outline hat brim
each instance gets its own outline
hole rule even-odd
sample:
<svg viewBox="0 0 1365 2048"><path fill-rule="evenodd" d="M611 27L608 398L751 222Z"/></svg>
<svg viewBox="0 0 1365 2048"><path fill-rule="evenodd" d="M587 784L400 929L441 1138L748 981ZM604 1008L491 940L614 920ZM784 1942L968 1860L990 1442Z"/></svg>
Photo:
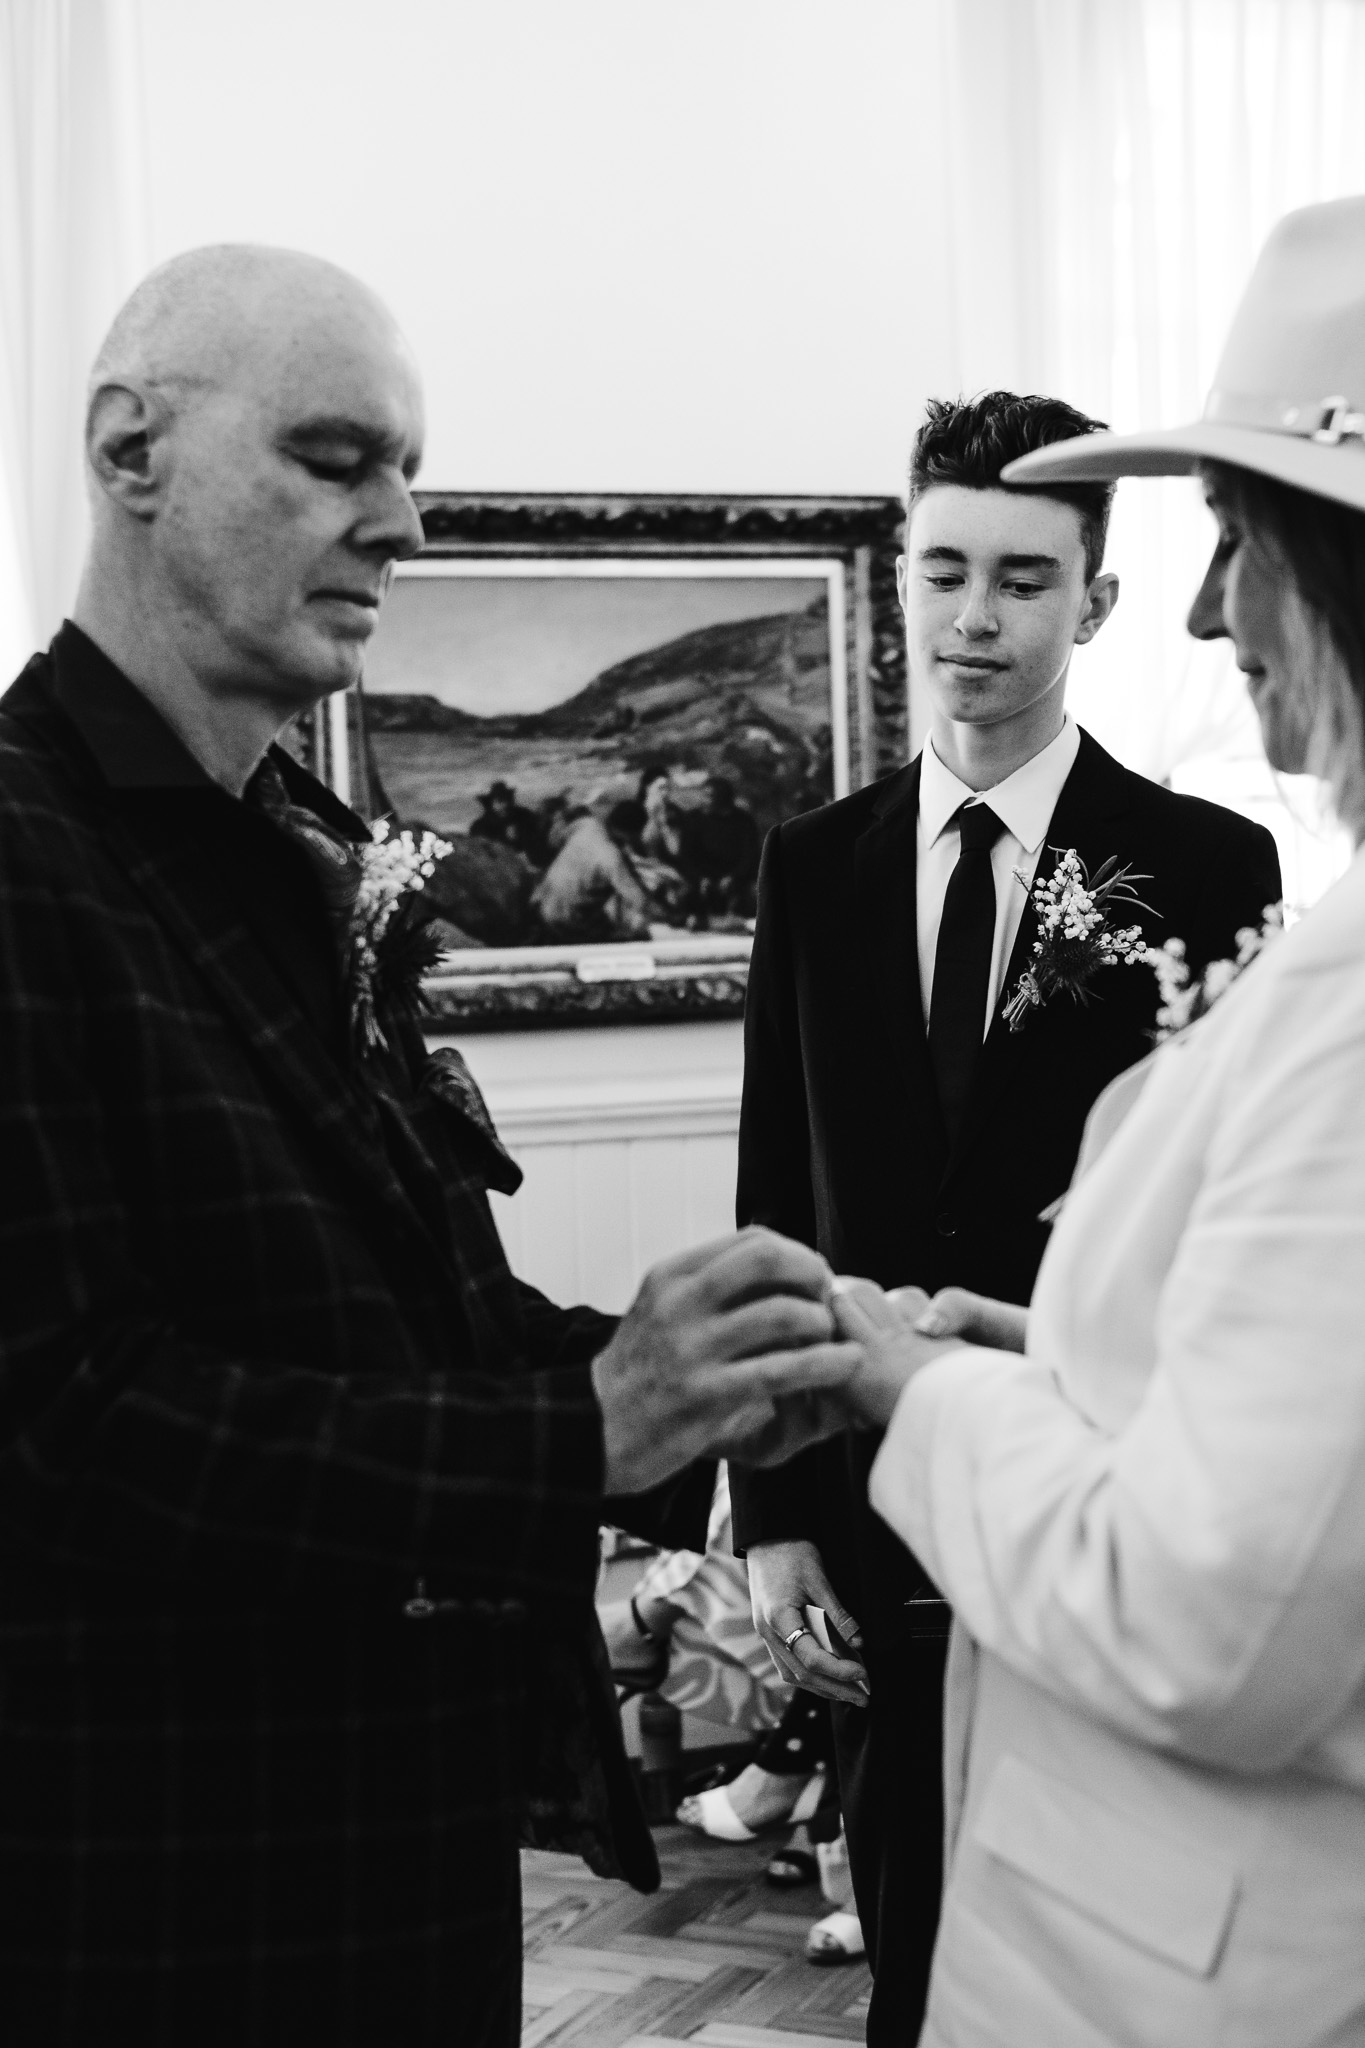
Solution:
<svg viewBox="0 0 1365 2048"><path fill-rule="evenodd" d="M1169 476L1190 474L1207 460L1241 467L1365 511L1365 445L1353 440L1332 446L1288 434L1203 420L1184 428L1130 435L1098 433L1048 445L1010 463L1001 472L1002 483L1043 487L1049 482L1111 481L1126 476Z"/></svg>

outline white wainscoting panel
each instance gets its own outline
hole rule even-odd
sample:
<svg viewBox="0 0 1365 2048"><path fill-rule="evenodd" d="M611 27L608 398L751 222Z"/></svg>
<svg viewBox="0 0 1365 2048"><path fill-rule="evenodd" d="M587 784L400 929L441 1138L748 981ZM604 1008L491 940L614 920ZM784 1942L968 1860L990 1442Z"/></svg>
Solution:
<svg viewBox="0 0 1365 2048"><path fill-rule="evenodd" d="M645 1270L661 1258L733 1229L737 1131L742 1068L742 1027L737 1021L445 1037L432 1041L458 1044L479 1083L504 1142L526 1174L515 1198L491 1197L512 1270L560 1303L584 1302L616 1313L626 1308Z"/></svg>

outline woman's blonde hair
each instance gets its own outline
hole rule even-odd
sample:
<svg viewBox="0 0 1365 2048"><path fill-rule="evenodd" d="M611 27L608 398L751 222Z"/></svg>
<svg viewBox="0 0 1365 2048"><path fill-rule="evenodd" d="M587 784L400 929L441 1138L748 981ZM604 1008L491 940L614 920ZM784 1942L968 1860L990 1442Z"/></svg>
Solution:
<svg viewBox="0 0 1365 2048"><path fill-rule="evenodd" d="M1365 513L1239 467L1209 463L1204 470L1226 512L1272 566L1284 572L1282 615L1290 658L1288 713L1306 740L1305 769L1325 784L1336 814L1358 843L1365 835Z"/></svg>

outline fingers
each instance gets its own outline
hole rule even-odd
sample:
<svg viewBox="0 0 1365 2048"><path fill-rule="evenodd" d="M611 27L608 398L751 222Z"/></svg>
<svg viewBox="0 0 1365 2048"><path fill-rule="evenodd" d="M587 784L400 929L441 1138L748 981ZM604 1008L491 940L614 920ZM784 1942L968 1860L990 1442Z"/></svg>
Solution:
<svg viewBox="0 0 1365 2048"><path fill-rule="evenodd" d="M832 1341L807 1345L801 1349L773 1352L698 1371L693 1378L693 1393L701 1402L714 1402L723 1409L739 1406L765 1396L771 1402L788 1395L833 1390L847 1384L860 1369L865 1353L856 1343Z"/></svg>
<svg viewBox="0 0 1365 2048"><path fill-rule="evenodd" d="M910 1285L891 1290L887 1298L893 1304L902 1320L918 1327L919 1320L931 1306L930 1298L922 1287Z"/></svg>
<svg viewBox="0 0 1365 2048"><path fill-rule="evenodd" d="M864 1338L877 1332L908 1326L919 1327L919 1320L931 1307L930 1298L921 1287L909 1285L885 1292L868 1280L839 1275L833 1283L832 1302L836 1320L843 1333L851 1337Z"/></svg>
<svg viewBox="0 0 1365 2048"><path fill-rule="evenodd" d="M834 1337L834 1320L828 1307L823 1302L788 1294L776 1294L735 1307L715 1317L707 1328L706 1351L713 1358L740 1359L782 1352L825 1342Z"/></svg>
<svg viewBox="0 0 1365 2048"><path fill-rule="evenodd" d="M914 1326L922 1334L940 1338L958 1336L1005 1349L1024 1350L1027 1331L1027 1310L1015 1304L1001 1302L957 1287L941 1290L924 1309Z"/></svg>
<svg viewBox="0 0 1365 2048"><path fill-rule="evenodd" d="M767 1295L794 1294L821 1302L828 1298L832 1277L826 1261L809 1247L760 1227L750 1227L733 1238L693 1278L702 1307L718 1312Z"/></svg>
<svg viewBox="0 0 1365 2048"><path fill-rule="evenodd" d="M827 1697L865 1705L869 1683L866 1669L856 1657L831 1655L807 1632L806 1607L817 1605L851 1650L861 1646L861 1634L856 1621L833 1590L816 1547L805 1540L761 1545L750 1555L750 1576L755 1624L780 1674L788 1681ZM789 1648L785 1638L795 1637Z"/></svg>
<svg viewBox="0 0 1365 2048"><path fill-rule="evenodd" d="M774 1608L771 1615L759 1622L759 1632L780 1675L787 1683L800 1686L803 1682L803 1673L786 1641L787 1636L805 1623L798 1609L787 1605Z"/></svg>
<svg viewBox="0 0 1365 2048"><path fill-rule="evenodd" d="M655 1295L667 1289L671 1283L704 1277L709 1287L713 1270L718 1269L723 1289L737 1255L741 1263L756 1256L761 1264L769 1248L780 1248L778 1271L791 1273L793 1291L818 1297L827 1292L830 1275L826 1262L809 1248L759 1225L715 1238L660 1261L649 1269L638 1293L644 1296ZM778 1279L779 1289L789 1282Z"/></svg>
<svg viewBox="0 0 1365 2048"><path fill-rule="evenodd" d="M985 1305L983 1298L965 1289L950 1287L941 1290L925 1307L917 1320L916 1326L924 1334L942 1337L969 1333L977 1329L979 1312Z"/></svg>
<svg viewBox="0 0 1365 2048"><path fill-rule="evenodd" d="M803 1675L798 1681L808 1690L820 1691L825 1697L841 1699L850 1704L864 1706L871 1692L866 1673L860 1662L838 1658L823 1650L811 1635L803 1635L792 1645L792 1654Z"/></svg>
<svg viewBox="0 0 1365 2048"><path fill-rule="evenodd" d="M734 1247L742 1233L731 1232L660 1261L649 1269L645 1284L658 1283L699 1273Z"/></svg>
<svg viewBox="0 0 1365 2048"><path fill-rule="evenodd" d="M836 1321L843 1334L853 1339L866 1339L885 1329L897 1326L900 1319L894 1306L879 1286L868 1280L840 1275L834 1281L832 1287L832 1305Z"/></svg>
<svg viewBox="0 0 1365 2048"><path fill-rule="evenodd" d="M851 1649L859 1649L862 1645L862 1636L859 1624L839 1599L821 1568L815 1567L806 1571L806 1604L822 1608L828 1623Z"/></svg>
<svg viewBox="0 0 1365 2048"><path fill-rule="evenodd" d="M842 1392L852 1415L858 1416L871 1426L887 1428L902 1391L915 1374L958 1343L959 1339L939 1340L923 1335L912 1325L901 1323L895 1329L880 1332L863 1346L864 1365Z"/></svg>
<svg viewBox="0 0 1365 2048"><path fill-rule="evenodd" d="M823 1697L865 1707L868 1695L867 1674L860 1663L837 1658L822 1650L809 1631L802 1611L788 1603L776 1608L760 1629L774 1663L787 1681ZM796 1636L797 1629L807 1631Z"/></svg>

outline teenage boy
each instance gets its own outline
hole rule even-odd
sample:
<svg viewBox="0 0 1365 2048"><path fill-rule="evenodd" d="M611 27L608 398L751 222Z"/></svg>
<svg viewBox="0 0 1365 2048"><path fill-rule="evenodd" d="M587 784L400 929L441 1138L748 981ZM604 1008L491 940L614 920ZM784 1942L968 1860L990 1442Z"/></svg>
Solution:
<svg viewBox="0 0 1365 2048"><path fill-rule="evenodd" d="M932 402L913 449L900 588L912 680L931 707L931 736L919 758L887 780L775 829L764 848L748 1005L737 1212L817 1246L836 1270L930 1290L952 1285L1027 1303L1048 1232L1041 1215L1068 1186L1088 1108L1111 1078L1147 1053L1157 1005L1156 978L1142 965L1106 970L1084 1004L1060 993L1011 1031L1002 1014L1039 936L1031 892L1073 848L1092 875L1112 856L1135 872L1145 908L1119 915L1155 943L1180 935L1193 966L1236 953L1235 934L1281 895L1278 862L1270 834L1223 808L1171 792L1118 765L1065 712L1071 650L1092 640L1114 610L1119 581L1101 568L1113 485L1092 482L1009 489L999 474L1016 457L1099 426L1057 399L994 392L967 403ZM768 1473L734 1474L736 1548L747 1552L756 1621L785 1675L831 1700L855 1895L875 1979L866 2035L871 2048L914 2041L923 2009L942 1881L942 1693L949 1613L920 1566L869 1508L866 1487L879 1436L847 1433ZM805 1626L807 1603L823 1607L851 1654L828 1655Z"/></svg>

